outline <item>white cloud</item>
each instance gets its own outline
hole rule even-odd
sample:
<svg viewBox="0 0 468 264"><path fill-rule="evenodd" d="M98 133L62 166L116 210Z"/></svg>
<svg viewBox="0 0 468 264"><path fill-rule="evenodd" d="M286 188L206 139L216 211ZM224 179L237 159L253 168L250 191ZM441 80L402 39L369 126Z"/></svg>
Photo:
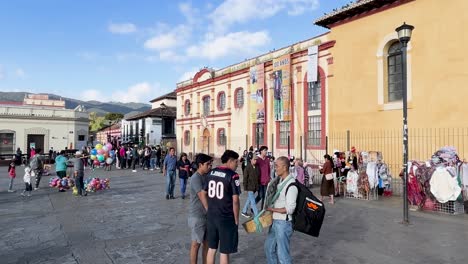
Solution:
<svg viewBox="0 0 468 264"><path fill-rule="evenodd" d="M224 32L229 29L230 26L236 23L245 23L254 19L263 19L271 17L284 10L290 15L299 15L309 10L313 10L319 8L319 0L226 0L213 11L209 16L212 22L215 32Z"/></svg>
<svg viewBox="0 0 468 264"><path fill-rule="evenodd" d="M186 61L187 58L184 56L180 55L175 52L171 50L167 50L165 51L161 51L159 55L160 55L159 57L161 61L174 62L182 62Z"/></svg>
<svg viewBox="0 0 468 264"><path fill-rule="evenodd" d="M21 78L25 78L26 76L25 71L24 73L23 69L19 68L17 69L16 69L15 73L16 77Z"/></svg>
<svg viewBox="0 0 468 264"><path fill-rule="evenodd" d="M159 50L157 51L171 49L186 44L191 35L192 29L190 26L184 25L182 24L167 32L159 34L147 40L144 44L145 48L152 50Z"/></svg>
<svg viewBox="0 0 468 264"><path fill-rule="evenodd" d="M110 102L110 101L127 103L129 102L133 102L148 103L150 99L154 99L158 89L160 85L158 83L152 84L146 82L142 82L131 86L126 89L118 90L114 90L109 93L104 93L97 89L89 89L84 91L80 94L80 98L85 101L96 100L102 102Z"/></svg>
<svg viewBox="0 0 468 264"><path fill-rule="evenodd" d="M182 74L178 81L176 82L181 82L186 81L193 78L197 72L198 72L200 68L192 68L192 69Z"/></svg>
<svg viewBox="0 0 468 264"><path fill-rule="evenodd" d="M183 14L186 19L188 24L195 24L200 18L200 14L199 9L196 8L192 6L193 5L189 2L185 2L187 3L180 3L179 6L179 11Z"/></svg>
<svg viewBox="0 0 468 264"><path fill-rule="evenodd" d="M115 23L110 23L108 26L109 33L110 32L116 34L129 34L137 31L137 27L134 24L130 23L123 23L119 24Z"/></svg>
<svg viewBox="0 0 468 264"><path fill-rule="evenodd" d="M104 96L101 91L93 89L89 89L82 92L80 98L85 101L89 101L93 100L102 101L102 100L104 97Z"/></svg>
<svg viewBox="0 0 468 264"><path fill-rule="evenodd" d="M271 39L267 31L249 32L242 31L240 32L235 32L220 36L215 37L210 35L199 45L190 46L186 51L188 56L193 57L208 58L206 59L214 60L218 58L236 54L242 54L248 56L258 53L257 48L264 46L270 43Z"/></svg>
<svg viewBox="0 0 468 264"><path fill-rule="evenodd" d="M162 34L154 37L146 41L144 45L146 49L159 50L168 49L176 46L178 42L176 34L172 33Z"/></svg>
<svg viewBox="0 0 468 264"><path fill-rule="evenodd" d="M117 101L126 103L129 102L137 102L148 103L148 101L154 98L155 90L156 85L152 85L147 82L142 82L129 87L125 90L121 90L113 92L111 97L111 101Z"/></svg>

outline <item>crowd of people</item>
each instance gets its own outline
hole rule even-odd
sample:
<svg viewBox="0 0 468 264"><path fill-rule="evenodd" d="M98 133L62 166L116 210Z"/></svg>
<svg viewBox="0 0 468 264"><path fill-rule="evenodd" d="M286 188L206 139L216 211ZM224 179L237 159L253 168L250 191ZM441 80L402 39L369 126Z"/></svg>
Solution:
<svg viewBox="0 0 468 264"><path fill-rule="evenodd" d="M220 263L229 263L229 255L237 252L239 215L251 220L265 210L272 213L272 223L264 247L268 263L291 263L290 248L290 239L293 232L292 221L299 189L291 183L298 181L304 184L306 171L300 159L291 159L287 157L280 157L276 159L269 154L267 146L262 146L257 150L252 147L240 157L235 151L226 150L221 157L221 165L213 168L213 157L199 152L192 163L185 152L176 157L174 148L170 147L167 154L162 160L162 150L159 146L153 147L148 146L141 148L135 145L117 147L116 157L110 166L114 165L119 169L130 169L135 173L137 164L144 170L161 170L166 180L166 200L175 199L174 193L176 177L179 176L181 198L185 200L186 192L190 193L190 204L188 214L188 225L191 230L191 246L190 255L191 263L197 263L198 253L201 247L203 263L215 263L215 256L218 249L220 254ZM94 167L89 157L91 149L84 148L75 153L74 157L69 159L64 151L60 151L54 159L57 176L61 179L67 176L67 168L72 167L79 196L86 196L86 191L83 187L83 179L86 166ZM35 190L39 189L44 163L39 154L41 150L36 149L25 169L25 189L22 194L31 196L32 186L32 177L35 177ZM247 192L247 199L242 209L240 204L241 180L237 170L240 161L243 172L243 190ZM274 189L279 191L275 202L268 202L266 195L268 184L275 184ZM11 180L9 190L12 190L16 162L12 162L8 169ZM190 177L190 187L187 192L187 183ZM60 192L66 191L59 188Z"/></svg>
<svg viewBox="0 0 468 264"><path fill-rule="evenodd" d="M170 170L177 166L179 170L192 169L193 173L190 182L190 202L188 224L191 230L191 238L190 263L197 263L198 256L201 246L203 263L215 263L215 254L219 249L221 264L229 263L229 255L238 251L238 227L240 214L249 219L258 215L259 210L256 204L260 204L261 211L268 211L272 213L272 222L264 246L267 263L292 263L290 252L290 241L293 231L292 219L296 206L296 200L298 196L298 189L293 183L304 180L304 169L301 170L301 159L291 161L288 157L280 157L276 160L272 157L267 155L268 149L265 145L256 151L252 147L241 156L232 150L226 150L221 157L222 165L212 169L213 158L205 154L201 153L196 156L192 166L186 166L189 162L175 162L173 148L163 164L169 184L171 175ZM240 161L242 163L243 177L243 186L248 198L242 210L240 204L241 185L240 178L236 171ZM277 197L272 203L266 199L266 191L269 184L273 190L278 190ZM174 193L167 193L166 198L172 197ZM173 189L168 188L168 192L173 191ZM250 207L253 214L248 211Z"/></svg>

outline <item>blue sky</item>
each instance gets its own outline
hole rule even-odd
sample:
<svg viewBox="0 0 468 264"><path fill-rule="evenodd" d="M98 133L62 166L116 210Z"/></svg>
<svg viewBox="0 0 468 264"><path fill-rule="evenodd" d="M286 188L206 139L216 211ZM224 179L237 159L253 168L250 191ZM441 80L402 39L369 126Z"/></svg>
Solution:
<svg viewBox="0 0 468 264"><path fill-rule="evenodd" d="M183 1L169 0L18 0L13 1L1 0L0 5L0 91L23 91L35 93L52 93L68 97L85 100L132 102L145 102L173 90L178 82L189 78L202 67L206 66L218 69L258 55L327 32L323 28L313 25L313 21L325 13L351 2L350 0L202 0Z"/></svg>

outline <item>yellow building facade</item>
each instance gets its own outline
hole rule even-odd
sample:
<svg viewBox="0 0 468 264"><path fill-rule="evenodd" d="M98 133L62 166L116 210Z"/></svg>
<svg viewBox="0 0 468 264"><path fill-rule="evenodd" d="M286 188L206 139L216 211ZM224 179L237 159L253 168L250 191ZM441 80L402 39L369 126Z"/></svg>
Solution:
<svg viewBox="0 0 468 264"><path fill-rule="evenodd" d="M329 67L331 63L329 50L335 43L329 40L328 33L317 37L294 44L219 70L202 69L191 79L177 84L177 119L176 123L178 150L191 154L202 152L218 157L227 149L232 149L240 154L251 146L255 147L266 145L274 156L289 155L311 160L322 155L325 151L326 119L326 99L328 83ZM315 68L317 79L312 88L307 81L309 48L314 47L318 50ZM276 106L274 87L278 81L277 75L280 70L282 73L283 97L278 105L285 106L280 110ZM313 96L308 96L309 91L314 92ZM281 116L274 114L281 110ZM289 150L287 141L289 135ZM314 107L308 106L314 103Z"/></svg>
<svg viewBox="0 0 468 264"><path fill-rule="evenodd" d="M315 24L331 29L328 38L337 42L330 50L334 63L329 65L328 92L328 142L329 149L349 150L350 145L362 150L382 151L385 159L397 167L402 158L402 120L401 55L396 29L405 22L415 27L407 51L407 83L408 99L409 159L425 160L440 147L451 144L457 148L461 157L468 157L468 125L464 118L468 110L468 104L464 101L468 96L468 54L466 56L468 17L465 13L468 8L468 1L462 0L441 1L435 0L361 0L316 20Z"/></svg>

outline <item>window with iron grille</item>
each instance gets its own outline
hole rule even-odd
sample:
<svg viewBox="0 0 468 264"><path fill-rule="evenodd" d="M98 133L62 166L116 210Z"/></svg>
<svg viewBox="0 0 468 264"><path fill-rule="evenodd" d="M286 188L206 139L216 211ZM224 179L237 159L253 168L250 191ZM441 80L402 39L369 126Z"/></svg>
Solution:
<svg viewBox="0 0 468 264"><path fill-rule="evenodd" d="M185 145L190 145L190 131L188 130L186 130L184 134L184 141Z"/></svg>
<svg viewBox="0 0 468 264"><path fill-rule="evenodd" d="M208 116L210 113L210 100L211 100L209 96L207 96L203 98L203 114L204 116Z"/></svg>
<svg viewBox="0 0 468 264"><path fill-rule="evenodd" d="M223 128L218 130L218 144L222 146L226 145L226 140L225 129Z"/></svg>
<svg viewBox="0 0 468 264"><path fill-rule="evenodd" d="M223 111L225 109L226 101L226 94L224 92L220 92L218 95L218 109L219 111Z"/></svg>
<svg viewBox="0 0 468 264"><path fill-rule="evenodd" d="M244 99L243 88L237 88L235 92L235 104L236 108L242 108L242 107L244 104Z"/></svg>
<svg viewBox="0 0 468 264"><path fill-rule="evenodd" d="M315 116L309 116L308 119L308 134L307 141L309 146L320 146L321 144L321 137L322 139L321 132L321 117L322 116L319 115Z"/></svg>
<svg viewBox="0 0 468 264"><path fill-rule="evenodd" d="M315 82L309 82L308 85L308 110L317 110L321 109L321 90L320 75L317 76L317 81Z"/></svg>
<svg viewBox="0 0 468 264"><path fill-rule="evenodd" d="M400 42L395 42L389 47L388 54L387 76L388 78L388 102L401 101L403 97L402 78L402 57L401 46Z"/></svg>
<svg viewBox="0 0 468 264"><path fill-rule="evenodd" d="M186 100L185 103L185 115L189 115L191 110L191 104L189 100Z"/></svg>
<svg viewBox="0 0 468 264"><path fill-rule="evenodd" d="M287 146L288 144L288 137L290 134L290 121L282 121L280 122L279 123L279 130L280 134L279 143L281 146Z"/></svg>
<svg viewBox="0 0 468 264"><path fill-rule="evenodd" d="M10 154L15 152L15 135L16 135L14 131L6 130L2 130L4 131L0 131L0 154Z"/></svg>

